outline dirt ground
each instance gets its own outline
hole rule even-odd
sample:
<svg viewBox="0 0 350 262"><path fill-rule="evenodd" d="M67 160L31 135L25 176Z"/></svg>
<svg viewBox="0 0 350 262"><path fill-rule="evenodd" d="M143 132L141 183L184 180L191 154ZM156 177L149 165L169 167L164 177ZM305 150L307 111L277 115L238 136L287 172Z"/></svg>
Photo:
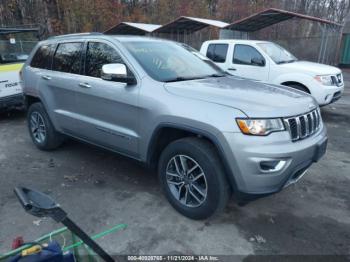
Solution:
<svg viewBox="0 0 350 262"><path fill-rule="evenodd" d="M129 224L127 229L104 238L99 241L111 254L133 255L138 254L188 254L222 255L222 261L257 261L253 255L304 255L313 261L345 261L350 258L350 86L350 82L346 82L346 90L344 96L337 102L322 109L322 115L329 131L329 144L326 156L318 163L313 165L306 176L298 183L275 195L255 201L241 208L232 200L224 213L206 221L192 221L180 215L170 206L161 192L155 175L136 162L118 155L74 141L69 141L57 151L43 152L35 148L29 137L26 127L25 114L20 112L0 115L0 253L10 249L12 239L20 234L29 241L62 226L49 219L40 220L25 213L13 193L13 188L18 185L36 188L49 194L56 199L75 221L91 234L97 233L120 223ZM289 261L290 256L273 256L279 259L270 261ZM346 78L350 81L350 74L346 74ZM337 258L333 255L344 255Z"/></svg>

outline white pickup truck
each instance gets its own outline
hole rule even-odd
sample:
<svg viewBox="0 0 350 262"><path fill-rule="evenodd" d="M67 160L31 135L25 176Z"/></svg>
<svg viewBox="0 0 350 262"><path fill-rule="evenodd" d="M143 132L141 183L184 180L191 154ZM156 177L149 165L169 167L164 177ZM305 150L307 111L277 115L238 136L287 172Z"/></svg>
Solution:
<svg viewBox="0 0 350 262"><path fill-rule="evenodd" d="M203 43L200 52L212 60L220 67L224 70L234 75L262 81L273 84L280 84L285 85L310 93L317 101L320 106L326 105L334 102L340 98L344 89L344 84L341 70L335 67L322 64L304 61L300 61L287 50L275 43L264 41L229 39L231 40L211 40Z"/></svg>

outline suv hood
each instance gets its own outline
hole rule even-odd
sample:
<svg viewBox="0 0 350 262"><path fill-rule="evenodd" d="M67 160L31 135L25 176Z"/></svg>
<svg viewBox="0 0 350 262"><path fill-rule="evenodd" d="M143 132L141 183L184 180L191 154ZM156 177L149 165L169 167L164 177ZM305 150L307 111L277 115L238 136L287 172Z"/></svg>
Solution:
<svg viewBox="0 0 350 262"><path fill-rule="evenodd" d="M312 76L321 75L335 75L341 73L341 70L335 67L323 64L305 61L295 61L295 62L278 65L286 69L291 72L294 71L301 71L304 73L308 73L312 75Z"/></svg>
<svg viewBox="0 0 350 262"><path fill-rule="evenodd" d="M248 117L283 117L292 116L308 112L318 105L311 96L303 92L284 86L278 86L236 77L227 76L227 77L214 78L166 83L165 87L167 91L175 95L222 105L234 108L243 111Z"/></svg>

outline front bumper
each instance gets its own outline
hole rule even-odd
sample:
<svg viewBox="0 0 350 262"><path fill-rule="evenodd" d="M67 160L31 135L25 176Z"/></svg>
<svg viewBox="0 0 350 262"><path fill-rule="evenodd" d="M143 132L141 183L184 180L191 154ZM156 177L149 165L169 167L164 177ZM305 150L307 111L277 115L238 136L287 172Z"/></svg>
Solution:
<svg viewBox="0 0 350 262"><path fill-rule="evenodd" d="M340 99L344 91L344 84L340 86L325 86L317 84L312 84L314 85L310 85L310 88L311 94L317 101L320 106L324 106L332 103Z"/></svg>
<svg viewBox="0 0 350 262"><path fill-rule="evenodd" d="M19 94L3 97L0 98L0 109L5 109L19 106L23 106L24 102L24 97L22 93L20 94Z"/></svg>
<svg viewBox="0 0 350 262"><path fill-rule="evenodd" d="M243 196L262 196L271 194L280 191L287 185L291 183L296 182L303 173L312 163L316 162L322 157L326 150L327 142L327 133L323 123L319 130L311 136L303 140L292 142L288 132L277 132L265 137L251 136L244 135L240 133L225 133L218 135L223 141L223 149L229 163L228 164L233 177L236 191ZM282 167L270 172L262 169L261 163L269 162L270 161L281 161L285 162Z"/></svg>

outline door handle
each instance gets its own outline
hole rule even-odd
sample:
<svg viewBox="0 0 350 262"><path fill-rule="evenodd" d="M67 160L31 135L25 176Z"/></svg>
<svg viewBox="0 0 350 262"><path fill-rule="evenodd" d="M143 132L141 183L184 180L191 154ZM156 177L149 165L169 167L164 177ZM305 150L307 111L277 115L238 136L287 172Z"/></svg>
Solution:
<svg viewBox="0 0 350 262"><path fill-rule="evenodd" d="M238 70L235 68L228 68L228 70L234 71Z"/></svg>
<svg viewBox="0 0 350 262"><path fill-rule="evenodd" d="M46 80L50 80L53 78L50 76L46 75L42 75L41 77Z"/></svg>
<svg viewBox="0 0 350 262"><path fill-rule="evenodd" d="M87 83L79 83L79 86L82 88L91 88L91 85Z"/></svg>

